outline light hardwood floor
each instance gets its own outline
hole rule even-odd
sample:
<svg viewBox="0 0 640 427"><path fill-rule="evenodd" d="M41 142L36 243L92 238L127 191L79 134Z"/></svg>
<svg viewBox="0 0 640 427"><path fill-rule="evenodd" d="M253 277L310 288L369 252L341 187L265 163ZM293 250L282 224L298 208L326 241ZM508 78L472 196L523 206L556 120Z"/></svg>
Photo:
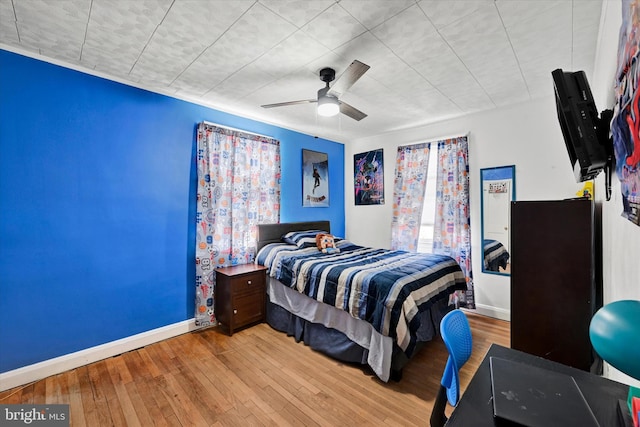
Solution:
<svg viewBox="0 0 640 427"><path fill-rule="evenodd" d="M216 328L192 332L44 379L31 384L0 393L0 403L70 403L71 426L147 426L158 425L181 426L348 426L427 426L433 403L447 358L447 351L440 337L426 345L408 365L400 382L381 383L367 368L338 362L314 351L264 324L236 332L231 338ZM509 323L475 314L468 314L474 341L472 358L461 370L461 389L465 389L490 345L494 343L509 346Z"/></svg>

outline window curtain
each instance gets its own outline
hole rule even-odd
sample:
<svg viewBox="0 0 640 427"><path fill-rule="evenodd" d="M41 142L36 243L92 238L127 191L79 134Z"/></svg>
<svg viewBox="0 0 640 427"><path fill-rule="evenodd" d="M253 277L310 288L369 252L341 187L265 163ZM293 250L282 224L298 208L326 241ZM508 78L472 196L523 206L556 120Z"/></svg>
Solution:
<svg viewBox="0 0 640 427"><path fill-rule="evenodd" d="M196 289L195 316L196 326L207 326L216 324L214 309L215 267L252 263L256 255L257 223L279 223L280 201L280 148L279 141L266 137L204 123L198 125L197 138L197 172L198 178L196 220Z"/></svg>
<svg viewBox="0 0 640 427"><path fill-rule="evenodd" d="M424 203L424 198L428 169L430 144L426 143L398 147L396 161L393 200L393 208L391 249L416 252L418 243L421 219Z"/></svg>
<svg viewBox="0 0 640 427"><path fill-rule="evenodd" d="M475 304L471 258L470 215L469 210L469 180L468 143L467 136L438 141L438 169L437 173L436 194L437 199L434 232L433 252L450 256L458 262L466 276L467 291L455 293L455 305L468 308L475 308Z"/></svg>

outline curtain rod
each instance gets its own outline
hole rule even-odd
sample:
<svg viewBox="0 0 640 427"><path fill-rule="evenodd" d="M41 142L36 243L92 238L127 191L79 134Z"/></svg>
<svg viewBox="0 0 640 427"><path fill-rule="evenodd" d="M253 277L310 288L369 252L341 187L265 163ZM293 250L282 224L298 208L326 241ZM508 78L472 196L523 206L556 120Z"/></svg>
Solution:
<svg viewBox="0 0 640 427"><path fill-rule="evenodd" d="M272 136L260 134L241 129L235 128L228 126L220 124L207 121L203 121L201 122L205 124L223 128L234 131L236 131L261 137L269 138L274 140L277 138L272 137Z"/></svg>
<svg viewBox="0 0 640 427"><path fill-rule="evenodd" d="M444 137L440 137L434 138L430 137L421 139L420 141L416 141L402 144L402 145L397 146L399 147L429 143L433 143L449 139L464 137L470 138L469 137L471 132L467 131L466 133L462 134L452 135L454 134Z"/></svg>

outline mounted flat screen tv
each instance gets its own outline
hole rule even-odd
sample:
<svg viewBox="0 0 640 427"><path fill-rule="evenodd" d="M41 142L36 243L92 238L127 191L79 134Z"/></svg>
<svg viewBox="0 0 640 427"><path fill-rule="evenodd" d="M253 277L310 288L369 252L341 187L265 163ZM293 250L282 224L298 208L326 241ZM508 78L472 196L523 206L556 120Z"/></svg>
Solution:
<svg viewBox="0 0 640 427"><path fill-rule="evenodd" d="M552 72L555 91L555 98L558 118L576 181L580 182L593 179L604 169L608 168L611 157L609 146L610 142L609 129L612 114L611 110L602 111L602 118L599 115L584 71L566 72L561 69L557 69Z"/></svg>

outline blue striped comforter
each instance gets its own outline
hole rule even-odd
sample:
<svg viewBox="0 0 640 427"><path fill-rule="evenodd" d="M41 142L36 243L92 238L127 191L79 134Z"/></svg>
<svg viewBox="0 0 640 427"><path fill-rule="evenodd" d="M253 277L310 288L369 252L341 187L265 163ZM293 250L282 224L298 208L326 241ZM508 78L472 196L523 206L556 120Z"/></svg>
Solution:
<svg viewBox="0 0 640 427"><path fill-rule="evenodd" d="M418 313L428 310L435 302L448 298L453 291L466 289L465 277L456 261L448 256L431 254L421 254L362 247L345 240L335 242L341 252L333 254L324 254L314 247L300 249L296 246L279 243L270 244L261 249L256 258L256 263L269 267L269 275L286 285L316 300L346 311L356 318L369 322L380 334L395 338L399 347L410 357L417 343L416 332L420 326Z"/></svg>

